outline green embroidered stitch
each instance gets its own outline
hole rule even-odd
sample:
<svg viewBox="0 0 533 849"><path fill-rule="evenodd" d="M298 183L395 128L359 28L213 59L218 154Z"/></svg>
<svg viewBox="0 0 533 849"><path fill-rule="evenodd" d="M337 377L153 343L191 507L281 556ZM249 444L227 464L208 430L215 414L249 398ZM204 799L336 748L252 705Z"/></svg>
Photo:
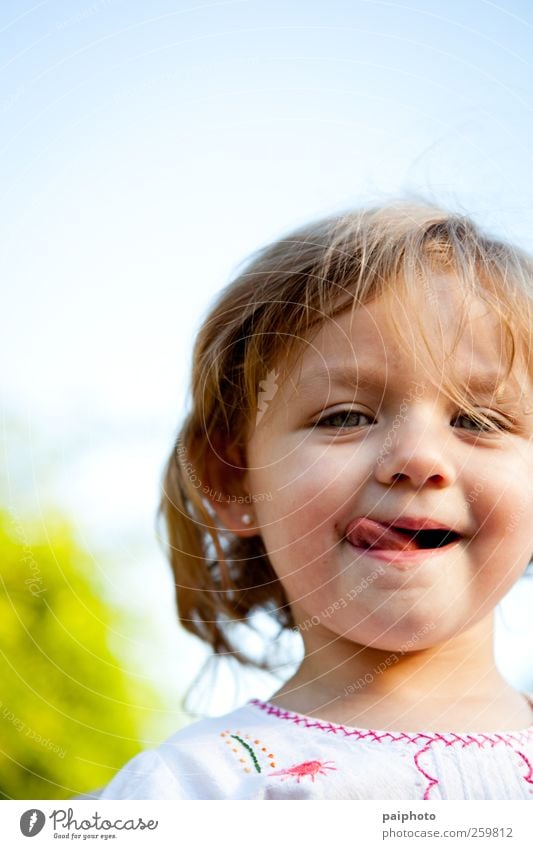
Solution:
<svg viewBox="0 0 533 849"><path fill-rule="evenodd" d="M238 741L249 753L252 759L255 768L258 773L261 773L261 769L258 761L251 747L243 740L237 735L231 734L230 736L234 739Z"/></svg>

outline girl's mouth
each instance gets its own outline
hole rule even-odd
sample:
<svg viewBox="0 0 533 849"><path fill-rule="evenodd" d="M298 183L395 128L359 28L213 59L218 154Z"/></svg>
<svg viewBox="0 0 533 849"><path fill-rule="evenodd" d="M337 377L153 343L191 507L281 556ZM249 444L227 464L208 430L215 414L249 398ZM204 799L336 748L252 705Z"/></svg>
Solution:
<svg viewBox="0 0 533 849"><path fill-rule="evenodd" d="M419 560L423 551L429 553L446 550L463 538L460 534L448 528L425 528L413 529L390 525L362 517L349 524L345 538L352 545L382 559L405 560Z"/></svg>

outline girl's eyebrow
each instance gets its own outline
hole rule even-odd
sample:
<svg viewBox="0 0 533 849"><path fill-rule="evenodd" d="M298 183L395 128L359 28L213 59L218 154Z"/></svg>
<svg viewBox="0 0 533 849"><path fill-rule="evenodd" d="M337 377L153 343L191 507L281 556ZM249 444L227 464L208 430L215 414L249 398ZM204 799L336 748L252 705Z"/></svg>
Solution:
<svg viewBox="0 0 533 849"><path fill-rule="evenodd" d="M370 366L356 368L339 365L334 365L308 372L296 383L297 389L317 388L317 384L345 386L352 389L358 388L369 389L383 386L387 383L386 375L381 368L377 368Z"/></svg>
<svg viewBox="0 0 533 849"><path fill-rule="evenodd" d="M387 370L367 364L361 366L357 368L335 364L328 367L306 372L296 384L298 390L305 390L315 388L322 385L329 386L343 386L352 389L372 389L379 388L383 389L387 382ZM469 374L458 381L460 385L472 392L494 395L503 376L501 372L491 371ZM504 385L504 395L509 394L510 387L507 381Z"/></svg>

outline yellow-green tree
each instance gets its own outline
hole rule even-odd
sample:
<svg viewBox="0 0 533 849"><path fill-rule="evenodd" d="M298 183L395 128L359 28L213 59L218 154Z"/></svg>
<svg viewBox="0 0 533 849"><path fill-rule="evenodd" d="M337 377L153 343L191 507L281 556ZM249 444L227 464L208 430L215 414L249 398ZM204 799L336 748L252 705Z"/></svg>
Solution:
<svg viewBox="0 0 533 849"><path fill-rule="evenodd" d="M95 564L78 545L68 524L55 518L45 522L42 533L36 535L16 513L0 510L0 799L65 798L103 786L125 762L143 748L140 739L147 710L154 708L159 698L145 686L132 681L109 646L108 634L125 626L124 614L108 606L94 579Z"/></svg>

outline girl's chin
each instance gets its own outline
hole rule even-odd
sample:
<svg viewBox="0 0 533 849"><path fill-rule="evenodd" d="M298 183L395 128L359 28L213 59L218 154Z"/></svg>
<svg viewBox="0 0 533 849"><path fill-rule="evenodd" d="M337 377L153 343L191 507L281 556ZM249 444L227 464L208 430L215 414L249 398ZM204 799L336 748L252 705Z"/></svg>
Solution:
<svg viewBox="0 0 533 849"><path fill-rule="evenodd" d="M324 601L321 608L313 604L316 612L305 614L298 629L310 644L315 634L321 646L340 647L340 641L393 654L427 650L452 639L464 629L467 618L450 617L450 611L435 606L435 599L422 598L418 600L411 594L401 600L396 593L396 599L391 595L392 604L388 602L385 595L376 600L376 604L360 603L355 600L340 610L333 597L328 603Z"/></svg>
<svg viewBox="0 0 533 849"><path fill-rule="evenodd" d="M371 630L363 630L359 627L335 628L335 632L343 639L366 648L401 654L412 651L418 651L431 648L451 635L440 635L434 622L428 622L427 618L413 617L407 624L404 620L401 628L394 628L389 621L382 629L372 626Z"/></svg>

